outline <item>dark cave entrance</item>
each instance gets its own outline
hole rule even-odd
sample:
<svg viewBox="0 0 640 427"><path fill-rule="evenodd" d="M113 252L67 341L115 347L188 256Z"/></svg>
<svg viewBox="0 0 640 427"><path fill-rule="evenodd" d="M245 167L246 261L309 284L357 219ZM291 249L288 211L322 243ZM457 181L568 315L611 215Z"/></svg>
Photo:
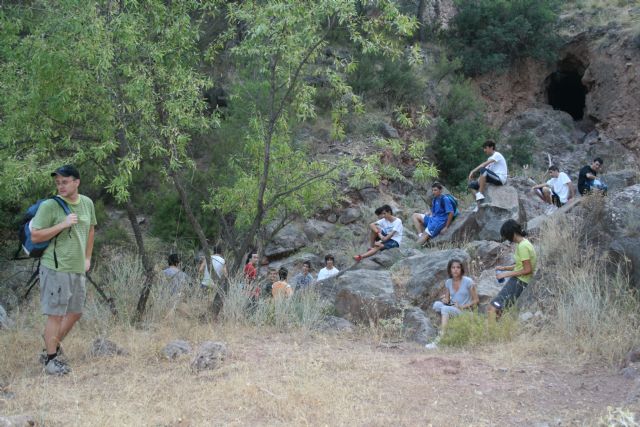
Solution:
<svg viewBox="0 0 640 427"><path fill-rule="evenodd" d="M557 70L547 77L546 82L548 104L550 104L554 109L564 111L570 114L575 121L583 120L585 110L585 101L587 92L587 88L581 82L585 70L585 66L576 57L567 57L558 63Z"/></svg>

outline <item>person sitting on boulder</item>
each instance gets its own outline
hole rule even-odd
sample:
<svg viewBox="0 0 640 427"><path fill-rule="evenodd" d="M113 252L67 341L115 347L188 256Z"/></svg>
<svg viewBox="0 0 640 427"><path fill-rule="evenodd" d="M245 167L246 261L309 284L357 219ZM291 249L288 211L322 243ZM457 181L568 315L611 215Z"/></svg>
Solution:
<svg viewBox="0 0 640 427"><path fill-rule="evenodd" d="M273 283L271 292L274 298L291 297L293 293L292 287L287 283L288 271L285 267L281 267L278 271L279 280Z"/></svg>
<svg viewBox="0 0 640 427"><path fill-rule="evenodd" d="M547 209L547 214L553 213L557 208L561 207L575 196L575 191L571 180L567 174L559 171L559 169L556 165L552 165L547 169L551 177L546 183L533 186L534 193L546 203L550 205Z"/></svg>
<svg viewBox="0 0 640 427"><path fill-rule="evenodd" d="M419 213L414 213L412 216L413 223L418 233L418 238L417 242L421 245L426 244L430 239L434 238L441 232L446 232L451 223L454 218L455 208L450 198L442 195L443 187L439 182L435 182L432 186L433 199L431 209L431 215Z"/></svg>
<svg viewBox="0 0 640 427"><path fill-rule="evenodd" d="M489 156L487 160L479 165L471 171L468 177L469 182L468 187L475 195L475 200L479 203L485 199L484 192L487 183L500 186L505 184L507 180L508 170L506 161L502 154L495 150L496 145L493 140L488 140L484 142L483 147L485 154ZM477 181L472 179L476 173L480 173ZM472 211L477 212L478 206Z"/></svg>
<svg viewBox="0 0 640 427"><path fill-rule="evenodd" d="M313 275L310 273L311 267L311 263L308 261L304 261L302 265L302 272L298 273L293 279L293 283L295 291L303 290L309 287L314 281Z"/></svg>
<svg viewBox="0 0 640 427"><path fill-rule="evenodd" d="M456 316L462 313L462 310L469 310L474 308L479 302L479 298L476 287L473 281L470 277L464 275L465 271L462 261L456 259L452 259L448 262L447 271L449 278L445 281L444 288L444 293L439 301L434 302L432 309L441 314L441 326L439 335L434 341L426 345L426 349L436 349L440 338L444 333L450 316Z"/></svg>
<svg viewBox="0 0 640 427"><path fill-rule="evenodd" d="M603 160L599 157L594 159L591 165L586 165L579 170L578 185L578 190L581 195L586 195L594 189L602 191L605 195L608 188L607 185L602 182L596 177L603 164Z"/></svg>
<svg viewBox="0 0 640 427"><path fill-rule="evenodd" d="M384 205L375 210L376 215L382 218L377 221L369 224L370 232L371 247L363 254L354 256L355 261L359 262L363 259L371 256L380 251L399 247L402 240L403 230L403 226L402 221L398 218L393 216L392 208L388 205Z"/></svg>
<svg viewBox="0 0 640 427"><path fill-rule="evenodd" d="M320 270L317 277L317 280L320 281L327 279L336 275L340 272L334 265L336 259L330 254L325 255L325 267Z"/></svg>
<svg viewBox="0 0 640 427"><path fill-rule="evenodd" d="M495 269L501 272L495 276L498 280L507 278L509 279L488 307L488 315L490 320L493 321L502 314L503 310L514 304L517 299L525 288L532 280L536 268L537 256L534 248L530 241L526 238L527 234L522 228L520 224L513 219L509 219L501 226L500 233L502 238L516 244L516 248L514 257L515 261L515 265L505 266L496 266Z"/></svg>

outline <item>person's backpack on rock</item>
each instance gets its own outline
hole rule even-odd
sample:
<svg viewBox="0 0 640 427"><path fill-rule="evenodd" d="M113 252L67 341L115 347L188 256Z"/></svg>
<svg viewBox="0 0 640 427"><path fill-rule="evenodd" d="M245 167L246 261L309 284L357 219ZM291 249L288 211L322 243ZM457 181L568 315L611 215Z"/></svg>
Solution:
<svg viewBox="0 0 640 427"><path fill-rule="evenodd" d="M445 199L449 200L454 209L453 219L455 219L459 214L458 206L458 202L456 198L453 195L449 194L443 194L441 199L440 200L441 206L444 211L445 209Z"/></svg>

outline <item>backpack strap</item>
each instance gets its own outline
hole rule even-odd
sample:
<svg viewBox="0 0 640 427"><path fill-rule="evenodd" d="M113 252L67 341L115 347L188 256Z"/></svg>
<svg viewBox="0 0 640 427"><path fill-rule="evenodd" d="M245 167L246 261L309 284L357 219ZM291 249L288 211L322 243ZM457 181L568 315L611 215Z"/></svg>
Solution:
<svg viewBox="0 0 640 427"><path fill-rule="evenodd" d="M67 204L61 197L56 195L56 196L52 197L64 211L65 215L67 215L71 214L71 211ZM53 238L54 248L53 252L54 258L54 262L56 270L58 269L58 263L56 251L57 238L60 233ZM71 232L71 228L69 228L69 236Z"/></svg>

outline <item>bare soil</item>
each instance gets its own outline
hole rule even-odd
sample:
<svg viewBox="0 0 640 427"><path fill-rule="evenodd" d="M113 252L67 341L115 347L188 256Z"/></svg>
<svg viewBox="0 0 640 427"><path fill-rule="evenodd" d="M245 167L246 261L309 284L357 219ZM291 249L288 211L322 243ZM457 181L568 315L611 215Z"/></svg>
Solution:
<svg viewBox="0 0 640 427"><path fill-rule="evenodd" d="M114 426L293 425L350 425L381 426L394 425L475 426L502 425L535 426L598 425L610 406L639 414L638 400L627 401L638 383L624 378L615 368L528 355L522 344L513 343L473 351L443 350L429 351L413 343L388 344L370 335L338 336L319 334L283 333L252 329L219 329L207 326L149 331L127 329L112 333L110 338L130 351L130 355L101 358L89 358L90 331L74 331L65 349L74 371L66 377L45 376L36 360L39 334L0 333L0 379L4 384L0 394L0 415L30 414L42 425ZM189 367L189 355L173 362L163 359L159 352L167 342L178 337L196 344L205 340L226 341L231 353L220 369L195 374Z"/></svg>

